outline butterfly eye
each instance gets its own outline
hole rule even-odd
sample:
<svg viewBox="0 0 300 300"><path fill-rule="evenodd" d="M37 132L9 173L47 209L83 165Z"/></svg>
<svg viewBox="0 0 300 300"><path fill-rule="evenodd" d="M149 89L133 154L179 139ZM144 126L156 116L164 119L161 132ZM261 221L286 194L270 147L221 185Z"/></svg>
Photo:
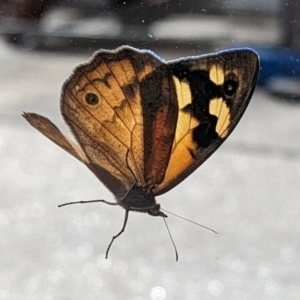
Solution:
<svg viewBox="0 0 300 300"><path fill-rule="evenodd" d="M233 96L235 93L237 89L238 84L237 81L231 79L227 79L229 80L226 80L223 87L223 92L224 90L225 95L229 96Z"/></svg>
<svg viewBox="0 0 300 300"><path fill-rule="evenodd" d="M87 103L87 104L94 105L98 104L99 100L98 96L93 93L88 93L87 95L86 93L85 99Z"/></svg>

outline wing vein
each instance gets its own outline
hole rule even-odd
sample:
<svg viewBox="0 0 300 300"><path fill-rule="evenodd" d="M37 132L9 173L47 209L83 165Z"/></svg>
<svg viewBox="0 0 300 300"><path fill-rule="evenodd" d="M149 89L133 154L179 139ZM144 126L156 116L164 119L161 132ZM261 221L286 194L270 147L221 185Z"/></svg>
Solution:
<svg viewBox="0 0 300 300"><path fill-rule="evenodd" d="M127 178L130 182L130 177L129 179L128 174L124 173L122 169L123 169L121 164L120 164L118 160L113 159L113 156L111 156L109 151L105 151L107 150L100 144L85 131L77 124L70 118L66 116L66 117L70 123L71 123L74 125L87 136L99 147L99 150L104 157L109 161L111 165L121 173L122 173L125 178ZM90 162L93 162L85 149L85 147L83 147L83 150L88 158ZM91 144L86 144L83 146L87 145L92 148L96 150L96 148Z"/></svg>
<svg viewBox="0 0 300 300"><path fill-rule="evenodd" d="M89 111L79 100L73 93L69 90L73 96L74 98L77 102L91 117L104 128L118 141L124 146L127 148L128 148L126 144L125 144L112 132L100 121L92 114ZM65 103L70 109L70 110L74 110L71 106Z"/></svg>
<svg viewBox="0 0 300 300"><path fill-rule="evenodd" d="M122 91L122 93L129 107L133 117L135 124L138 124L133 111L129 100L122 90L121 85L118 79L112 71L112 70L107 63L103 60L103 61L108 69L110 70L110 72L120 87ZM129 151L130 151L132 155L131 156L133 161L134 167L136 170L140 171L135 157L131 149L132 149L132 147L133 137L132 132L129 128L130 136L131 136L130 143L130 147ZM125 71L123 66L122 63L120 63L120 65L127 79L128 82L129 80L129 79L126 72ZM137 75L134 65L130 59L133 69L135 73L136 78L138 78ZM122 57L121 59L119 55L117 55L119 59L120 62L122 61ZM141 176L139 175L141 182ZM138 171L137 174L139 173ZM140 104L141 106L141 103Z"/></svg>

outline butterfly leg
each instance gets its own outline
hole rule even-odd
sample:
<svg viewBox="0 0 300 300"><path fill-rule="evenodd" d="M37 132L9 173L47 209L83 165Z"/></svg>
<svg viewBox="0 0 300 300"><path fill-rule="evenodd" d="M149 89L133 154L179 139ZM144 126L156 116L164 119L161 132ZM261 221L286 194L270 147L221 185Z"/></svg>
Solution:
<svg viewBox="0 0 300 300"><path fill-rule="evenodd" d="M127 222L128 218L129 210L126 209L125 212L126 210L125 215L125 217L122 229L121 230L117 235L113 236L111 241L106 251L106 257L105 255L106 260L108 258L108 254L112 244L114 240L118 237L124 232Z"/></svg>
<svg viewBox="0 0 300 300"><path fill-rule="evenodd" d="M87 201L82 201L70 202L58 205L58 207L67 206L65 205L80 204L92 203L97 202L102 202L109 205L119 205L119 204L115 202L111 202L104 200L85 200Z"/></svg>

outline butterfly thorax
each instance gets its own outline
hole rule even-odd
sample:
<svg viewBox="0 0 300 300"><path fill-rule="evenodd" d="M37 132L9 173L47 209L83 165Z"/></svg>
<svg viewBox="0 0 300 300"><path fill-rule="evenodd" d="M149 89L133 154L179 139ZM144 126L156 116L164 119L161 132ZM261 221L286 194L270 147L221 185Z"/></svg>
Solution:
<svg viewBox="0 0 300 300"><path fill-rule="evenodd" d="M147 213L150 215L155 216L160 216L167 217L160 209L160 204L156 203L156 200L153 192L149 189L134 184L124 197L119 200L118 201L121 206L125 209L131 211L135 211Z"/></svg>

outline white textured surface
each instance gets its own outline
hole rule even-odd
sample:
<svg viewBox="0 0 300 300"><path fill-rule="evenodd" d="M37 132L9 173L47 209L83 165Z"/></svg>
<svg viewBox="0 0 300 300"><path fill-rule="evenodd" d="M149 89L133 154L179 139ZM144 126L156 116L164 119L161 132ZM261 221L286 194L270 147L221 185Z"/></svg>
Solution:
<svg viewBox="0 0 300 300"><path fill-rule="evenodd" d="M0 300L70 299L75 300L110 299L153 300L176 299L300 299L300 184L300 106L275 101L260 90L255 93L251 104L238 127L226 143L201 168L170 192L158 198L164 208L217 230L218 235L170 216L168 222L179 252L179 262L175 263L175 255L163 221L143 214L131 213L126 231L113 245L108 261L104 259L104 253L112 235L119 231L123 222L124 210L102 204L76 205L59 209L57 205L63 202L102 198L112 201L112 196L93 175L90 171L27 124L20 116L21 111L31 111L43 114L63 128L59 107L60 87L75 66L88 57L35 52L24 53L0 43L0 189L1 193L0 212Z"/></svg>

